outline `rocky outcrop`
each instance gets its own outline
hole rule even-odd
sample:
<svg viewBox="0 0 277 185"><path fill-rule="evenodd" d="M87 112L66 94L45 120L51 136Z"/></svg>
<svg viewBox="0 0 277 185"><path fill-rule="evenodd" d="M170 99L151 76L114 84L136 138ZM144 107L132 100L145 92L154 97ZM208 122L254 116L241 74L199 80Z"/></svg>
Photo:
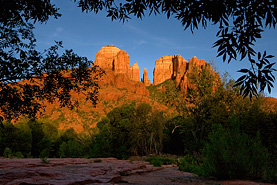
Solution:
<svg viewBox="0 0 277 185"><path fill-rule="evenodd" d="M122 50L112 45L108 45L110 46L105 46L103 47L96 53L95 60L94 64L97 65L104 70L111 70L116 74L123 74L127 76L132 80L135 81L140 82L139 73L139 67L137 63L136 63L130 67L129 66L129 56L126 51Z"/></svg>
<svg viewBox="0 0 277 185"><path fill-rule="evenodd" d="M114 68L114 61L117 55L120 51L120 49L112 45L108 45L110 46L105 46L100 49L101 50L96 53L94 64L99 66L100 68L105 69L109 69L113 70Z"/></svg>
<svg viewBox="0 0 277 185"><path fill-rule="evenodd" d="M131 80L139 82L140 81L139 72L139 68L138 63L136 63L132 65L129 70L129 75L131 79Z"/></svg>
<svg viewBox="0 0 277 185"><path fill-rule="evenodd" d="M105 74L99 82L100 87L106 85L111 85L117 88L121 89L125 89L132 93L134 93L138 95L149 96L149 91L147 90L142 82L140 82L139 73L139 67L137 63L129 67L129 56L126 51L121 50L113 45L108 45L110 46L105 46L100 49L97 53L95 57L95 65L97 65L104 70L105 70Z"/></svg>
<svg viewBox="0 0 277 185"><path fill-rule="evenodd" d="M151 84L151 82L148 77L148 73L147 69L144 68L144 72L143 76L142 81L143 82L145 86L150 86Z"/></svg>
<svg viewBox="0 0 277 185"><path fill-rule="evenodd" d="M189 84L188 83L188 79L187 79L189 72L190 74L195 66L198 69L203 69L204 67L208 67L209 71L211 69L209 64L202 60L197 59L195 56L193 58L189 59L189 62L185 60L182 56L178 55L173 55L175 56L165 56L161 58L156 60L154 72L153 77L154 75L153 84L153 85L157 85L165 81L166 80L171 79L176 80L176 85L180 87L183 92L185 92Z"/></svg>
<svg viewBox="0 0 277 185"><path fill-rule="evenodd" d="M129 74L129 56L126 51L120 50L117 54L114 59L113 66L113 71L117 74Z"/></svg>
<svg viewBox="0 0 277 185"><path fill-rule="evenodd" d="M156 60L154 72L153 83L153 85L157 85L172 77L173 69L173 62L172 60L174 56L164 56L161 58Z"/></svg>

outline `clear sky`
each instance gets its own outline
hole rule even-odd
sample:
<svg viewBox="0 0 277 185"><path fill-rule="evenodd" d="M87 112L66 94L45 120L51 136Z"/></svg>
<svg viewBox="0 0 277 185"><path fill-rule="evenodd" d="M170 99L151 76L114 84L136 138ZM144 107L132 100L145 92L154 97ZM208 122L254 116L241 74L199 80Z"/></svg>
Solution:
<svg viewBox="0 0 277 185"><path fill-rule="evenodd" d="M53 0L52 2L59 8L62 15L59 19L52 18L45 24L36 24L34 32L37 39L37 43L38 49L42 50L54 45L54 40L63 42L64 49L71 49L80 56L84 56L93 61L97 52L104 46L111 44L123 50L127 51L130 57L130 66L138 61L140 71L140 77L142 77L144 67L148 70L149 79L153 82L153 71L156 59L166 55L174 55L179 54L187 60L195 56L199 59L203 59L207 62L213 61L218 72L222 75L227 71L231 78L236 79L241 75L236 71L242 68L249 68L249 62L245 61L233 61L229 64L223 62L222 58L217 58L217 49L212 47L213 43L217 40L216 35L218 28L217 26L209 25L207 29L200 28L192 34L189 29L185 31L179 21L173 18L167 19L165 15L147 16L142 20L134 18L124 23L117 21L111 21L111 19L106 17L106 12L99 12L98 14L90 13L82 13L80 8L71 0ZM267 53L274 55L273 61L277 61L277 29L266 29L261 39L256 42L255 47L256 51L262 51L267 50ZM272 93L268 95L277 98L277 82L276 80ZM277 71L275 75L277 79ZM277 68L277 63L274 67Z"/></svg>

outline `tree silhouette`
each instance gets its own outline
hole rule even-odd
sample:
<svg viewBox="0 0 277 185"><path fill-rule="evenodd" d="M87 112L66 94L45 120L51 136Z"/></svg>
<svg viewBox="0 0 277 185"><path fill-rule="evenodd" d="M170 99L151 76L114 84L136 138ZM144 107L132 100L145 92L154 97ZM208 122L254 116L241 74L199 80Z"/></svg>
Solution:
<svg viewBox="0 0 277 185"><path fill-rule="evenodd" d="M84 57L80 57L71 50L67 50L61 56L57 50L62 47L62 42L55 42L57 44L42 52L36 50L36 40L33 33L34 28L32 24L36 22L45 23L52 16L56 18L60 16L58 9L47 0L5 0L0 2L0 95L0 113L4 118L9 119L15 118L19 115L27 115L30 117L36 117L37 113L43 108L42 100L46 100L52 102L57 98L61 106L66 106L73 107L78 105L78 101L72 101L70 91L85 92L88 99L92 100L93 103L96 104L97 98L98 86L96 82L99 77L103 72L95 66L91 66L93 62Z"/></svg>
<svg viewBox="0 0 277 185"><path fill-rule="evenodd" d="M97 13L100 11L106 11L108 16L113 20L128 21L133 16L141 19L147 14L149 15L166 14L168 18L173 16L183 24L185 30L189 28L192 32L200 27L207 28L209 22L219 27L217 34L218 40L212 45L218 49L218 56L223 56L223 61L227 61L248 59L251 65L250 69L242 69L237 72L245 73L236 82L236 86L241 86L241 93L244 97L249 96L250 98L258 95L259 91L264 91L266 86L270 94L275 79L273 72L277 70L272 66L276 63L270 63L268 59L272 58L272 55L267 55L266 51L262 52L256 52L253 48L255 41L262 37L262 33L266 27L275 28L277 19L277 1L273 0L265 0L261 1L257 0L192 0L188 1L184 0L128 0L124 1L104 0L74 0L84 12L92 12ZM258 55L257 60L253 59Z"/></svg>

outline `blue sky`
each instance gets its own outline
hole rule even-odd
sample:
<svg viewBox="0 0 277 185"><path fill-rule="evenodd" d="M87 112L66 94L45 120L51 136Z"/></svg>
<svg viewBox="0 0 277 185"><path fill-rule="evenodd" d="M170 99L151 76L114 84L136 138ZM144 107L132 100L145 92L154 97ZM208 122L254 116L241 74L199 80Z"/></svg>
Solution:
<svg viewBox="0 0 277 185"><path fill-rule="evenodd" d="M153 71L156 59L163 57L161 56L179 54L187 60L195 55L199 59L203 59L208 62L213 60L217 71L222 75L227 71L232 79L236 79L241 75L235 71L241 68L248 68L250 64L246 61L233 61L229 64L223 62L222 58L217 58L217 49L212 47L213 43L217 40L216 35L218 26L209 25L207 29L201 28L195 31L193 35L190 30L184 31L181 23L173 18L167 19L165 15L147 16L142 20L134 18L124 23L117 21L111 21L111 19L106 17L106 12L99 12L98 14L90 13L82 13L80 8L70 0L53 0L52 2L59 8L62 15L59 19L52 18L45 24L36 24L34 32L37 39L37 48L42 50L47 48L54 44L54 40L59 41L63 41L63 45L65 49L73 49L78 55L86 57L93 61L97 52L104 46L111 44L123 50L127 51L130 57L130 66L138 61L140 71L140 77L142 77L144 68L148 69L148 74L151 81L153 81ZM273 61L277 61L277 29L267 29L263 34L261 39L256 42L255 47L256 51L262 51L267 50L267 53L274 55ZM277 97L277 82L275 82L273 91L269 96ZM275 75L277 79L276 71Z"/></svg>

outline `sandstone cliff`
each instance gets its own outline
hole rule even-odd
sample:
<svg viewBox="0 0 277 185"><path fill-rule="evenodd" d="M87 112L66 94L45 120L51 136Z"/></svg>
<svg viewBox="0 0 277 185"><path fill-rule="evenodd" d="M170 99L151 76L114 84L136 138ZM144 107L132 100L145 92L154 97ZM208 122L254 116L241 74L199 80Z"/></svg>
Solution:
<svg viewBox="0 0 277 185"><path fill-rule="evenodd" d="M96 53L95 60L94 64L105 70L110 70L114 71L115 74L124 74L128 76L131 80L139 82L140 81L139 74L139 67L137 63L136 63L130 67L129 64L129 56L126 51L121 50L113 45L108 45L110 46L105 46L103 47Z"/></svg>
<svg viewBox="0 0 277 185"><path fill-rule="evenodd" d="M117 88L123 89L127 89L130 92L134 93L138 95L143 95L148 96L149 94L148 90L145 88L144 84L140 82L139 73L139 67L137 63L136 63L130 67L129 66L129 56L126 51L121 50L113 45L108 45L110 46L105 46L100 49L97 53L95 57L95 61L94 64L97 65L105 71L105 75L99 83L100 87L106 85L113 85Z"/></svg>
<svg viewBox="0 0 277 185"><path fill-rule="evenodd" d="M189 59L189 62L185 60L182 56L178 55L173 55L175 56L165 56L161 58L156 60L155 67L153 75L154 79L153 80L153 85L157 85L169 79L177 80L176 81L176 85L180 87L183 92L185 92L187 88L188 84L188 80L187 77L194 67L201 69L205 67L207 67L211 71L210 64L201 59L201 60L198 59L194 56L193 58Z"/></svg>
<svg viewBox="0 0 277 185"><path fill-rule="evenodd" d="M148 77L148 73L147 69L144 69L144 74L143 75L142 82L143 82L145 86L150 86L151 84L151 82Z"/></svg>
<svg viewBox="0 0 277 185"><path fill-rule="evenodd" d="M101 50L96 53L95 60L94 64L99 66L100 68L105 69L111 69L111 71L114 67L114 61L117 55L120 51L120 49L111 45L109 46L105 46L101 48Z"/></svg>
<svg viewBox="0 0 277 185"><path fill-rule="evenodd" d="M139 72L139 68L138 63L133 64L130 68L129 71L130 76L131 80L139 82L140 81Z"/></svg>

